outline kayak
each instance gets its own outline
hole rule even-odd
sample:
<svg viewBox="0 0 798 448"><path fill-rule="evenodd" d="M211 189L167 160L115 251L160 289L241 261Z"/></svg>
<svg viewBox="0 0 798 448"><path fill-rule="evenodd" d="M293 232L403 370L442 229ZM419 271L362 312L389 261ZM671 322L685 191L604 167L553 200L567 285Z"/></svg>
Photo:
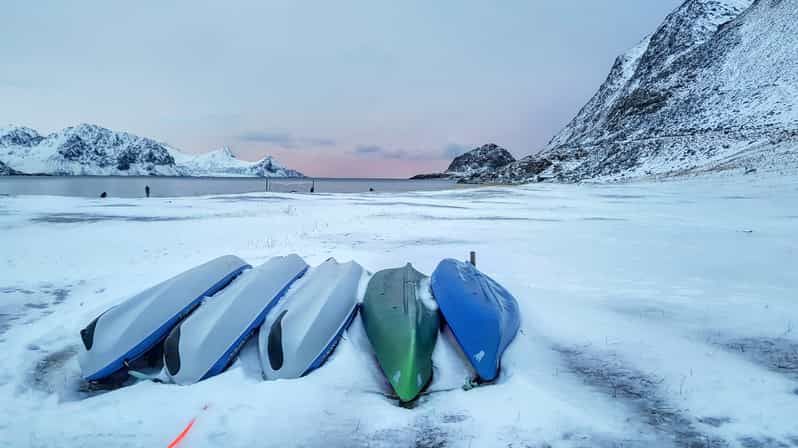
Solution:
<svg viewBox="0 0 798 448"><path fill-rule="evenodd" d="M331 258L314 269L295 285L267 316L259 331L258 346L264 379L298 378L321 366L333 350L356 313L358 301L358 286L364 270L358 263L352 262L342 264Z"/></svg>
<svg viewBox="0 0 798 448"><path fill-rule="evenodd" d="M304 274L309 266L298 256L293 254L283 257L275 257L258 267L246 271L220 293L208 299L192 314L172 330L164 343L164 362L169 379L176 384L191 384L221 373L232 363L241 348L257 327L262 324L267 314L295 281Z"/></svg>
<svg viewBox="0 0 798 448"><path fill-rule="evenodd" d="M407 402L414 400L430 382L432 377L432 356L439 329L439 317L437 309L428 291L428 277L417 271L408 263L405 267L379 271L369 280L361 310L361 316L366 333L382 370L400 401Z"/></svg>
<svg viewBox="0 0 798 448"><path fill-rule="evenodd" d="M520 325L520 315L518 303L510 293L492 279L478 270L472 264L452 259L445 259L439 263L431 278L432 291L442 314L460 346L474 368L480 380L488 382L495 380L499 375L501 358L505 350L515 337Z"/></svg>
<svg viewBox="0 0 798 448"><path fill-rule="evenodd" d="M228 255L213 260L189 270L131 297L106 311L89 323L80 333L83 344L80 346L78 358L83 376L87 381L100 381L119 371L158 345L175 325L199 305L204 297L217 293L250 266L238 257Z"/></svg>

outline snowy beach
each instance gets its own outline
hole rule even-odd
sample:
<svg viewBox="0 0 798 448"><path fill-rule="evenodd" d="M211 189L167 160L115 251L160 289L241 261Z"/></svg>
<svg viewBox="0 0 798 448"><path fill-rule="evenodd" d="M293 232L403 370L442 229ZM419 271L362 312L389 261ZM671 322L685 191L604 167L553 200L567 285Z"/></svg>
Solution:
<svg viewBox="0 0 798 448"><path fill-rule="evenodd" d="M618 185L538 185L387 194L295 194L257 193L186 198L96 199L44 196L0 196L0 403L0 446L167 446L194 416L197 421L181 446L371 446L375 447L678 446L798 446L798 176L776 178L718 177L661 183ZM299 380L262 381L252 341L228 372L189 387L143 381L114 391L93 391L81 382L76 356L80 329L106 308L149 286L217 256L234 253L256 266L273 256L297 253L314 266L333 256L340 261L355 260L371 272L410 263L428 275L443 257L465 258L476 250L478 267L505 286L518 299L522 313L521 331L505 355L498 384L462 391L468 371L446 336L438 340L432 389L408 410L383 395L383 380L364 342L359 318L324 367Z"/></svg>

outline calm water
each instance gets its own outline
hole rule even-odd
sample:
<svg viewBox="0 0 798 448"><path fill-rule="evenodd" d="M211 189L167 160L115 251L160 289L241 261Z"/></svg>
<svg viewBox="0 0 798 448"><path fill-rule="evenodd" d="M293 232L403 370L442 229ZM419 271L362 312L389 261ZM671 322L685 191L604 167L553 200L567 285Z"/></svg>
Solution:
<svg viewBox="0 0 798 448"><path fill-rule="evenodd" d="M308 192L315 183L315 193L349 193L368 192L371 187L376 192L396 192L449 189L457 186L454 182L446 180L357 179L303 178L225 178L155 177L69 176L62 177L50 176L0 176L0 195L45 195L97 197L105 191L109 197L142 197L145 193L145 186L149 186L153 197L193 196L215 194L229 194L272 191L277 192Z"/></svg>

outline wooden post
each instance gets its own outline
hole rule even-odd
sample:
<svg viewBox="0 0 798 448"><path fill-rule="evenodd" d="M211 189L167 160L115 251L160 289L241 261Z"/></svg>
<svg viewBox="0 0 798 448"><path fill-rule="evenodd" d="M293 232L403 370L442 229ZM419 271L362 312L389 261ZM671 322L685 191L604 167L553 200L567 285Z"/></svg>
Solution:
<svg viewBox="0 0 798 448"><path fill-rule="evenodd" d="M476 264L476 252L474 251L470 251L470 262L475 268Z"/></svg>

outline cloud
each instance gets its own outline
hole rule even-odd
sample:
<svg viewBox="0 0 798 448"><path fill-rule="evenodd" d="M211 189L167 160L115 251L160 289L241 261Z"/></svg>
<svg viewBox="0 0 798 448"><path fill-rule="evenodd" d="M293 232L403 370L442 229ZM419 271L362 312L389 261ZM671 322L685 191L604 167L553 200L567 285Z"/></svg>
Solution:
<svg viewBox="0 0 798 448"><path fill-rule="evenodd" d="M237 137L239 141L248 142L265 143L275 145L287 149L297 149L310 146L334 146L337 141L327 138L305 137L297 137L288 132L280 131L251 131L240 134Z"/></svg>
<svg viewBox="0 0 798 448"><path fill-rule="evenodd" d="M409 157L407 151L401 149L391 150L385 148L377 145L360 145L355 148L353 152L357 155L367 157L373 157L387 159L404 159Z"/></svg>
<svg viewBox="0 0 798 448"><path fill-rule="evenodd" d="M403 149L389 149L378 145L371 144L367 145L358 145L351 153L361 157L388 159L421 160L432 160L451 159L464 153L471 149L467 146L458 144L448 144L439 150L435 151L410 151Z"/></svg>

